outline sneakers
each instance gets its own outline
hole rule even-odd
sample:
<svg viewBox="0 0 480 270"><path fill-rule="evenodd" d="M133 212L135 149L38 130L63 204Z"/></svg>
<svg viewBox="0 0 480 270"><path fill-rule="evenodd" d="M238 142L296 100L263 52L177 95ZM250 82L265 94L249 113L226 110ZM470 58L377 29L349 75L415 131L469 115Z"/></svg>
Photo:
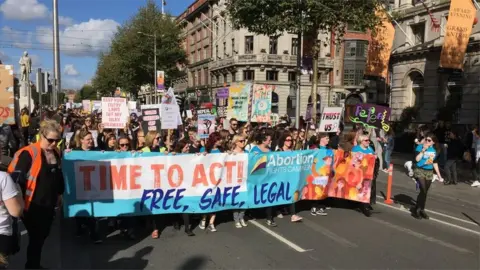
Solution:
<svg viewBox="0 0 480 270"><path fill-rule="evenodd" d="M199 228L203 230L206 228L206 220L202 220L199 225Z"/></svg>
<svg viewBox="0 0 480 270"><path fill-rule="evenodd" d="M283 218L283 214L279 211L277 213L277 218Z"/></svg>
<svg viewBox="0 0 480 270"><path fill-rule="evenodd" d="M480 181L477 180L473 182L471 186L472 187L480 187Z"/></svg>
<svg viewBox="0 0 480 270"><path fill-rule="evenodd" d="M423 219L427 219L428 221L429 217L426 213L425 210L421 210L420 209L419 214Z"/></svg>
<svg viewBox="0 0 480 270"><path fill-rule="evenodd" d="M271 220L268 220L266 221L268 226L273 227L277 227L277 223L276 225L275 221Z"/></svg>
<svg viewBox="0 0 480 270"><path fill-rule="evenodd" d="M318 210L317 208L316 215L322 216L326 216L328 215L324 208L319 208Z"/></svg>
<svg viewBox="0 0 480 270"><path fill-rule="evenodd" d="M212 232L217 232L217 231L214 224L210 224L208 227L209 231Z"/></svg>
<svg viewBox="0 0 480 270"><path fill-rule="evenodd" d="M316 216L317 214L317 209L314 207L312 207L311 210L311 212L310 212L312 216Z"/></svg>
<svg viewBox="0 0 480 270"><path fill-rule="evenodd" d="M235 222L235 227L238 228L242 228L242 224L239 222Z"/></svg>
<svg viewBox="0 0 480 270"><path fill-rule="evenodd" d="M240 219L240 222L241 226L245 227L249 226L248 225L245 221L244 219Z"/></svg>

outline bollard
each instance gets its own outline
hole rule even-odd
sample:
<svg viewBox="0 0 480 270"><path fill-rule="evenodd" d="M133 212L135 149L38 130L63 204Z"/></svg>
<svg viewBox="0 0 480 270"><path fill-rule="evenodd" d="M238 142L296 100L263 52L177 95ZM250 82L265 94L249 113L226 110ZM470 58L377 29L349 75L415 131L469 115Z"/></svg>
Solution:
<svg viewBox="0 0 480 270"><path fill-rule="evenodd" d="M384 202L384 203L389 204L393 204L393 200L391 198L391 192L393 177L393 164L390 164L388 171L387 191L386 198Z"/></svg>

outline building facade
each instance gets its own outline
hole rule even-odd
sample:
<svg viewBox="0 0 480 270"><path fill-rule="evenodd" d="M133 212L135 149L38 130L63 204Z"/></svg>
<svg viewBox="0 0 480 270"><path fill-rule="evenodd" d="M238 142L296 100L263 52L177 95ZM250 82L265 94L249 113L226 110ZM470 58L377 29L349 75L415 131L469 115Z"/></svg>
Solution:
<svg viewBox="0 0 480 270"><path fill-rule="evenodd" d="M464 70L460 72L446 72L439 69L440 55L443 43L450 5L450 1L436 1L426 0L425 2L434 18L442 25L438 31L433 31L430 17L424 6L416 1L396 0L392 12L399 23L396 27L395 38L390 61L390 69L392 78L390 103L392 108L392 119L399 120L405 108L414 108L418 111L415 121L424 123L437 119L439 111L446 110L451 112L451 119L446 119L455 124L478 124L480 119L480 32L480 27L474 24L464 63ZM477 10L477 19L480 14Z"/></svg>

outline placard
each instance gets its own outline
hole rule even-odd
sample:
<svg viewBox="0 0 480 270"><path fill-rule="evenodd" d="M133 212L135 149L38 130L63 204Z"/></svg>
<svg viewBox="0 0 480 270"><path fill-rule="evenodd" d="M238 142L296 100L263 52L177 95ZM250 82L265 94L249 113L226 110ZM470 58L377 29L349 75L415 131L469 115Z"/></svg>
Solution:
<svg viewBox="0 0 480 270"><path fill-rule="evenodd" d="M179 112L178 109L178 105L174 104L162 104L161 109L161 128L162 130L169 129L177 129L178 125L177 126L178 120L178 116Z"/></svg>
<svg viewBox="0 0 480 270"><path fill-rule="evenodd" d="M104 126L104 128L123 129L126 125L128 121L129 115L127 104L125 98L102 97L102 123Z"/></svg>
<svg viewBox="0 0 480 270"><path fill-rule="evenodd" d="M210 114L198 114L198 118L197 122L198 126L197 128L198 130L198 134L201 139L205 139L209 137L209 135L215 131L216 123L216 118L214 115Z"/></svg>
<svg viewBox="0 0 480 270"><path fill-rule="evenodd" d="M320 121L319 129L319 132L337 132L339 128L343 109L342 107L325 107L323 110Z"/></svg>
<svg viewBox="0 0 480 270"><path fill-rule="evenodd" d="M142 110L142 128L144 132L153 131L160 131L161 122L160 120L159 109L157 108L153 108L151 109L146 109Z"/></svg>
<svg viewBox="0 0 480 270"><path fill-rule="evenodd" d="M346 110L346 118L352 123L361 124L367 128L373 128L382 129L387 132L390 128L389 121L391 110L390 108L378 105L362 103L353 106Z"/></svg>
<svg viewBox="0 0 480 270"><path fill-rule="evenodd" d="M252 84L248 82L244 83L237 83L229 87L229 91L228 106L227 117L228 119L235 118L239 121L248 122L249 107L249 103L250 93L252 88Z"/></svg>
<svg viewBox="0 0 480 270"><path fill-rule="evenodd" d="M91 101L89 100L82 100L82 107L84 112L87 113L91 113Z"/></svg>
<svg viewBox="0 0 480 270"><path fill-rule="evenodd" d="M271 122L271 116L272 94L274 87L271 85L258 84L254 84L252 92L252 107L251 120L252 122L267 123Z"/></svg>
<svg viewBox="0 0 480 270"><path fill-rule="evenodd" d="M11 125L15 124L14 101L14 83L13 66L9 65L0 65L0 124L6 124ZM31 107L33 108L34 103Z"/></svg>

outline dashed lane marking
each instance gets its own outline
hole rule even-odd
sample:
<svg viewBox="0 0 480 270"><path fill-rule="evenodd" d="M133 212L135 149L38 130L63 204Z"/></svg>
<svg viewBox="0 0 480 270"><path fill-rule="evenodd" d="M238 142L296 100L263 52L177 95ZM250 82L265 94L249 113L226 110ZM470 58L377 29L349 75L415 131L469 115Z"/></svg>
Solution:
<svg viewBox="0 0 480 270"><path fill-rule="evenodd" d="M281 242L285 244L296 251L299 252L303 253L304 252L312 251L312 249L307 250L302 248L294 243L290 241L281 235L271 230L265 226L254 220L250 220L249 222L266 233L270 235Z"/></svg>

